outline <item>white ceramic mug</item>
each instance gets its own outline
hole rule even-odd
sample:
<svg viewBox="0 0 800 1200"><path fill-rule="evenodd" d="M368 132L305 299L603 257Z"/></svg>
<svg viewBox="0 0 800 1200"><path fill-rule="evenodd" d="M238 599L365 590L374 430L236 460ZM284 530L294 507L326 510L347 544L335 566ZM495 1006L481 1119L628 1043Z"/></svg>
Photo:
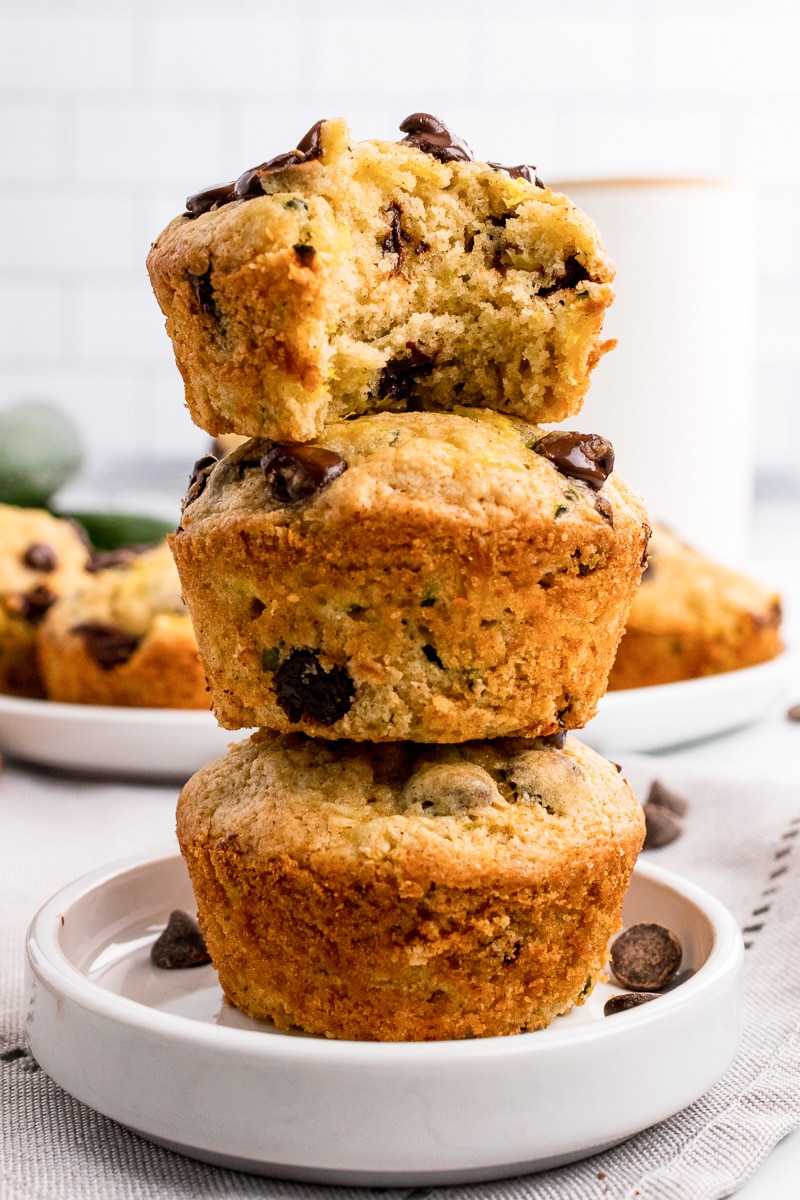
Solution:
<svg viewBox="0 0 800 1200"><path fill-rule="evenodd" d="M567 423L571 428L600 433L613 441L619 473L642 494L652 516L710 556L737 565L747 560L753 500L756 271L754 197L746 184L722 180L639 179L562 182L551 186L566 193L595 220L605 245L617 265L616 299L607 315L603 334L619 343L597 366L581 413Z"/></svg>

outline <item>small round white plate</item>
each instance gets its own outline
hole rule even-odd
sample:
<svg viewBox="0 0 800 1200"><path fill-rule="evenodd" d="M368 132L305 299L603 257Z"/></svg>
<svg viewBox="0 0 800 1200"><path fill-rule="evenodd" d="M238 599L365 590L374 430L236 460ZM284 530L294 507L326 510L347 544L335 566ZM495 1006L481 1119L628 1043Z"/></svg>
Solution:
<svg viewBox="0 0 800 1200"><path fill-rule="evenodd" d="M0 751L38 765L76 771L134 776L140 778L184 781L207 763L223 755L230 744L250 735L252 730L229 731L221 728L210 711L111 707L70 704L0 695Z"/></svg>
<svg viewBox="0 0 800 1200"><path fill-rule="evenodd" d="M686 980L651 1003L605 1018L602 1003L619 988L599 984L587 1002L544 1030L512 1037L419 1043L352 1042L281 1033L269 1024L249 1020L224 1003L212 966L165 972L150 965L149 949L173 907L195 912L192 889L180 856L120 864L78 880L53 897L33 920L27 939L30 1002L26 1028L34 1057L54 1080L81 1101L157 1143L201 1160L256 1173L315 1182L377 1186L424 1185L500 1178L560 1165L609 1147L681 1109L704 1093L723 1074L735 1054L738 1038L738 980L742 957L742 937L729 911L704 891L655 866L638 865L625 905L625 924L654 920L672 929L683 943Z"/></svg>
<svg viewBox="0 0 800 1200"><path fill-rule="evenodd" d="M608 692L600 702L598 713L584 728L575 732L580 739L603 754L621 751L654 751L694 741L748 725L765 716L776 703L787 695L792 666L790 652L783 652L780 656L766 663L730 672L667 684Z"/></svg>

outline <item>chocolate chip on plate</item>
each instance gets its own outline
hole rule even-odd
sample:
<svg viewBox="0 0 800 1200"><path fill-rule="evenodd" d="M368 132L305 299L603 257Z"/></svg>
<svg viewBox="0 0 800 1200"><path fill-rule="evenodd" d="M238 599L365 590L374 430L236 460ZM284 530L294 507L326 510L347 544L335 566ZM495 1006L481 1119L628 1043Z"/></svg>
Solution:
<svg viewBox="0 0 800 1200"><path fill-rule="evenodd" d="M614 995L607 1000L604 1005L604 1015L608 1016L635 1008L658 997L658 993L641 991Z"/></svg>
<svg viewBox="0 0 800 1200"><path fill-rule="evenodd" d="M184 910L172 910L167 925L151 947L151 960L154 965L162 969L182 969L206 964L211 961L204 939L198 925Z"/></svg>
<svg viewBox="0 0 800 1200"><path fill-rule="evenodd" d="M308 498L338 478L348 467L346 460L337 452L318 446L302 444L274 445L260 460L271 496L280 503L289 503Z"/></svg>
<svg viewBox="0 0 800 1200"><path fill-rule="evenodd" d="M610 957L612 970L617 980L624 986L636 991L653 991L660 988L669 981L679 968L682 956L682 948L679 940L673 932L663 926L653 923L641 923L631 927L620 935L612 945Z"/></svg>
<svg viewBox="0 0 800 1200"><path fill-rule="evenodd" d="M667 809L678 817L683 817L688 810L688 802L681 796L665 786L660 780L656 779L651 785L647 798L646 804L655 804Z"/></svg>
<svg viewBox="0 0 800 1200"><path fill-rule="evenodd" d="M562 475L580 480L595 490L600 490L613 470L615 458L613 446L608 440L598 435L565 430L550 432L536 442L532 448L536 453L548 459Z"/></svg>

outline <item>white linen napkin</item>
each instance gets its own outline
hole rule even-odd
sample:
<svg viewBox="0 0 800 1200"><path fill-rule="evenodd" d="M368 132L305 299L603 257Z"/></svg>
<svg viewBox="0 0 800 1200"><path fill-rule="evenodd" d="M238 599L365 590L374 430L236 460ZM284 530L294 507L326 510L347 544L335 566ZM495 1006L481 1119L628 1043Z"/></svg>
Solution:
<svg viewBox="0 0 800 1200"><path fill-rule="evenodd" d="M82 1105L51 1082L32 1060L24 1040L23 946L26 927L39 906L64 884L95 867L137 853L159 853L173 843L175 788L68 778L7 765L0 778L0 1122L0 1200L218 1200L261 1196L270 1200L329 1200L346 1195L358 1200L378 1193L387 1200L664 1200L720 1200L738 1190L772 1148L800 1119L800 786L752 781L738 783L684 776L654 760L625 758L622 766L643 801L654 775L689 801L683 836L671 845L645 854L647 858L700 884L727 904L745 932L746 950L743 984L743 1037L737 1058L723 1079L702 1098L672 1118L605 1153L560 1169L498 1182L437 1188L349 1189L272 1180L209 1166L156 1147Z"/></svg>

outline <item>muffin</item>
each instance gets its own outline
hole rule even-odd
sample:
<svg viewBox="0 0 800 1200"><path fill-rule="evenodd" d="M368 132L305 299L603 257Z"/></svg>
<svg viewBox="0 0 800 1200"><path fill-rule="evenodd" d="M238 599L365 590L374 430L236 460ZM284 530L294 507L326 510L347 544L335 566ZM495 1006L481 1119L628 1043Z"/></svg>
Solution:
<svg viewBox="0 0 800 1200"><path fill-rule="evenodd" d="M148 269L184 381L188 408L194 422L213 435L232 432L282 441L309 441L320 435L326 421L383 409L451 409L454 404L486 407L536 421L558 421L579 410L593 366L612 343L600 341L604 311L611 301L614 269L591 220L566 198L541 184L530 167L474 162L466 144L428 114L415 114L402 123L403 141L352 141L344 120L319 121L295 149L244 173L236 182L197 193L157 239L148 257Z"/></svg>
<svg viewBox="0 0 800 1200"><path fill-rule="evenodd" d="M220 461L200 460L187 497L180 528L170 539L208 678L214 712L224 728L258 727L331 739L452 742L517 734L535 736L584 725L596 711L639 577L649 530L640 501L612 471L613 449L601 437L551 432L493 412L465 409L455 413L384 413L331 423L312 446L249 441Z"/></svg>
<svg viewBox="0 0 800 1200"><path fill-rule="evenodd" d="M442 746L337 743L260 732L193 776L180 792L177 833L195 890L199 922L226 998L248 1016L330 1037L387 1041L488 1037L536 1029L585 999L604 974L609 940L619 927L622 902L644 834L643 811L615 766L572 738L510 739Z"/></svg>
<svg viewBox="0 0 800 1200"><path fill-rule="evenodd" d="M181 598L180 584L167 542L140 553L132 553L116 566L109 566L90 577L79 590L63 597L48 613L40 628L38 653L41 673L49 700L81 704L200 709L209 709L207 688L190 618Z"/></svg>
<svg viewBox="0 0 800 1200"><path fill-rule="evenodd" d="M717 674L771 660L782 651L780 596L761 584L700 554L662 526L656 526L650 546L648 565L632 605L609 680L609 689L636 688Z"/></svg>
<svg viewBox="0 0 800 1200"><path fill-rule="evenodd" d="M0 504L0 692L34 698L43 698L44 690L35 654L39 626L47 611L62 593L72 589L84 581L91 554L87 541L79 527L44 510L23 508Z"/></svg>

